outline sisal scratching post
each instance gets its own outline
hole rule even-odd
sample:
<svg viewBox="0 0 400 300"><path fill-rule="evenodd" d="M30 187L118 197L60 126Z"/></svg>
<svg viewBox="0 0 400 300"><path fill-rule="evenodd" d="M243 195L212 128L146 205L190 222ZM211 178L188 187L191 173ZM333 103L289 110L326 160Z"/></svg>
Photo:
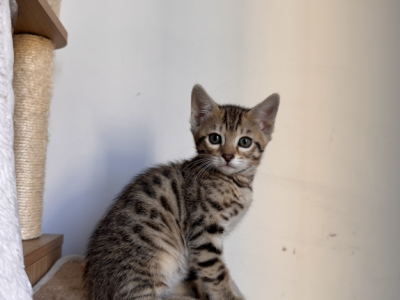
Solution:
<svg viewBox="0 0 400 300"><path fill-rule="evenodd" d="M52 90L53 56L54 45L50 39L36 34L15 34L13 38L14 52L14 74L13 85L15 96L14 121L14 146L17 189L21 234L23 240L35 239L41 235L41 228L43 205L43 199L45 172L46 152L48 137L48 126L49 108ZM50 5L58 17L60 9L60 0L49 0Z"/></svg>
<svg viewBox="0 0 400 300"><path fill-rule="evenodd" d="M53 45L50 40L39 36L27 34L14 35L14 76L13 85L15 96L14 121L14 147L16 167L16 176L19 211L22 240L37 238L41 235L41 227L45 169L46 151L48 136L47 127L52 86L53 54Z"/></svg>

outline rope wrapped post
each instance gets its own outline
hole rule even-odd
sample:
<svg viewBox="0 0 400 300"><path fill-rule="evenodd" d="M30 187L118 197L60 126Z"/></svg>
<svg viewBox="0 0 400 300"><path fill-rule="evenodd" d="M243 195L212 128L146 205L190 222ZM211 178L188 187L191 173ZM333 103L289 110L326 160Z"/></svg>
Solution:
<svg viewBox="0 0 400 300"><path fill-rule="evenodd" d="M14 123L15 134L14 139L14 148L16 167L16 175L20 222L22 239L24 240L36 238L41 235L41 227L44 185L46 151L48 136L47 127L52 86L53 54L53 45L50 40L39 36L27 34L14 35L14 75L13 86L15 94Z"/></svg>
<svg viewBox="0 0 400 300"><path fill-rule="evenodd" d="M15 96L14 121L14 146L18 203L22 240L35 239L41 235L41 228L43 205L43 199L45 172L46 152L48 137L48 128L49 108L52 91L53 57L54 44L50 39L39 35L31 34L14 34L13 40L14 48L14 74L13 85ZM51 0L51 4L59 15L60 0Z"/></svg>

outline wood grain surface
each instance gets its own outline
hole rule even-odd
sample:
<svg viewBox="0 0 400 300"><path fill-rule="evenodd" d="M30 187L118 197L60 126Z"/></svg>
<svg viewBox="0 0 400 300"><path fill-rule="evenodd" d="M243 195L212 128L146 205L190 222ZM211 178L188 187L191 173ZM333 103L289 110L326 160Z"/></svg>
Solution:
<svg viewBox="0 0 400 300"><path fill-rule="evenodd" d="M62 248L58 247L25 269L27 275L32 286L34 286L50 269L56 261L60 258L61 258L62 252Z"/></svg>
<svg viewBox="0 0 400 300"><path fill-rule="evenodd" d="M14 29L14 34L20 34L25 33L39 35L50 39L53 43L56 49L66 47L68 35L66 30L53 10L46 0L17 0L19 13L16 25Z"/></svg>
<svg viewBox="0 0 400 300"><path fill-rule="evenodd" d="M62 245L63 241L63 235L59 234L43 234L39 238L31 240L23 241L23 249L25 269L31 265L54 250Z"/></svg>

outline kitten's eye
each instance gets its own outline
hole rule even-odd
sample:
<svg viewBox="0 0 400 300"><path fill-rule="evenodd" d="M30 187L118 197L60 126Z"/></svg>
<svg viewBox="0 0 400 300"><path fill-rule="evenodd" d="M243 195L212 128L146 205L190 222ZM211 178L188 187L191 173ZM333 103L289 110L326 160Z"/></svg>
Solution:
<svg viewBox="0 0 400 300"><path fill-rule="evenodd" d="M247 137L243 137L239 140L238 145L241 147L245 148L249 148L251 146L252 142L253 141L249 138Z"/></svg>
<svg viewBox="0 0 400 300"><path fill-rule="evenodd" d="M214 133L209 135L209 140L211 144L220 144L221 142L221 136L217 134Z"/></svg>

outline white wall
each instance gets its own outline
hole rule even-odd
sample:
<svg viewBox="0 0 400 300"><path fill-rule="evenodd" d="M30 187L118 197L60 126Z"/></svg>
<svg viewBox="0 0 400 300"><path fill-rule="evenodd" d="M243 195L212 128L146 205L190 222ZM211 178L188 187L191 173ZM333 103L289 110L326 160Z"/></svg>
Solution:
<svg viewBox="0 0 400 300"><path fill-rule="evenodd" d="M228 266L247 299L339 300L350 299L400 299L400 233L400 184L399 94L400 54L400 2L387 0L294 1L88 1L69 0L62 3L61 18L69 32L69 46L57 51L54 96L51 108L43 232L65 234L64 254L83 254L91 231L114 197L134 174L153 164L189 157L195 152L189 129L190 93L193 84L201 83L218 102L229 102L252 106L274 92L280 92L282 100L273 141L270 145L255 184L255 203L235 233L230 236L225 247Z"/></svg>

